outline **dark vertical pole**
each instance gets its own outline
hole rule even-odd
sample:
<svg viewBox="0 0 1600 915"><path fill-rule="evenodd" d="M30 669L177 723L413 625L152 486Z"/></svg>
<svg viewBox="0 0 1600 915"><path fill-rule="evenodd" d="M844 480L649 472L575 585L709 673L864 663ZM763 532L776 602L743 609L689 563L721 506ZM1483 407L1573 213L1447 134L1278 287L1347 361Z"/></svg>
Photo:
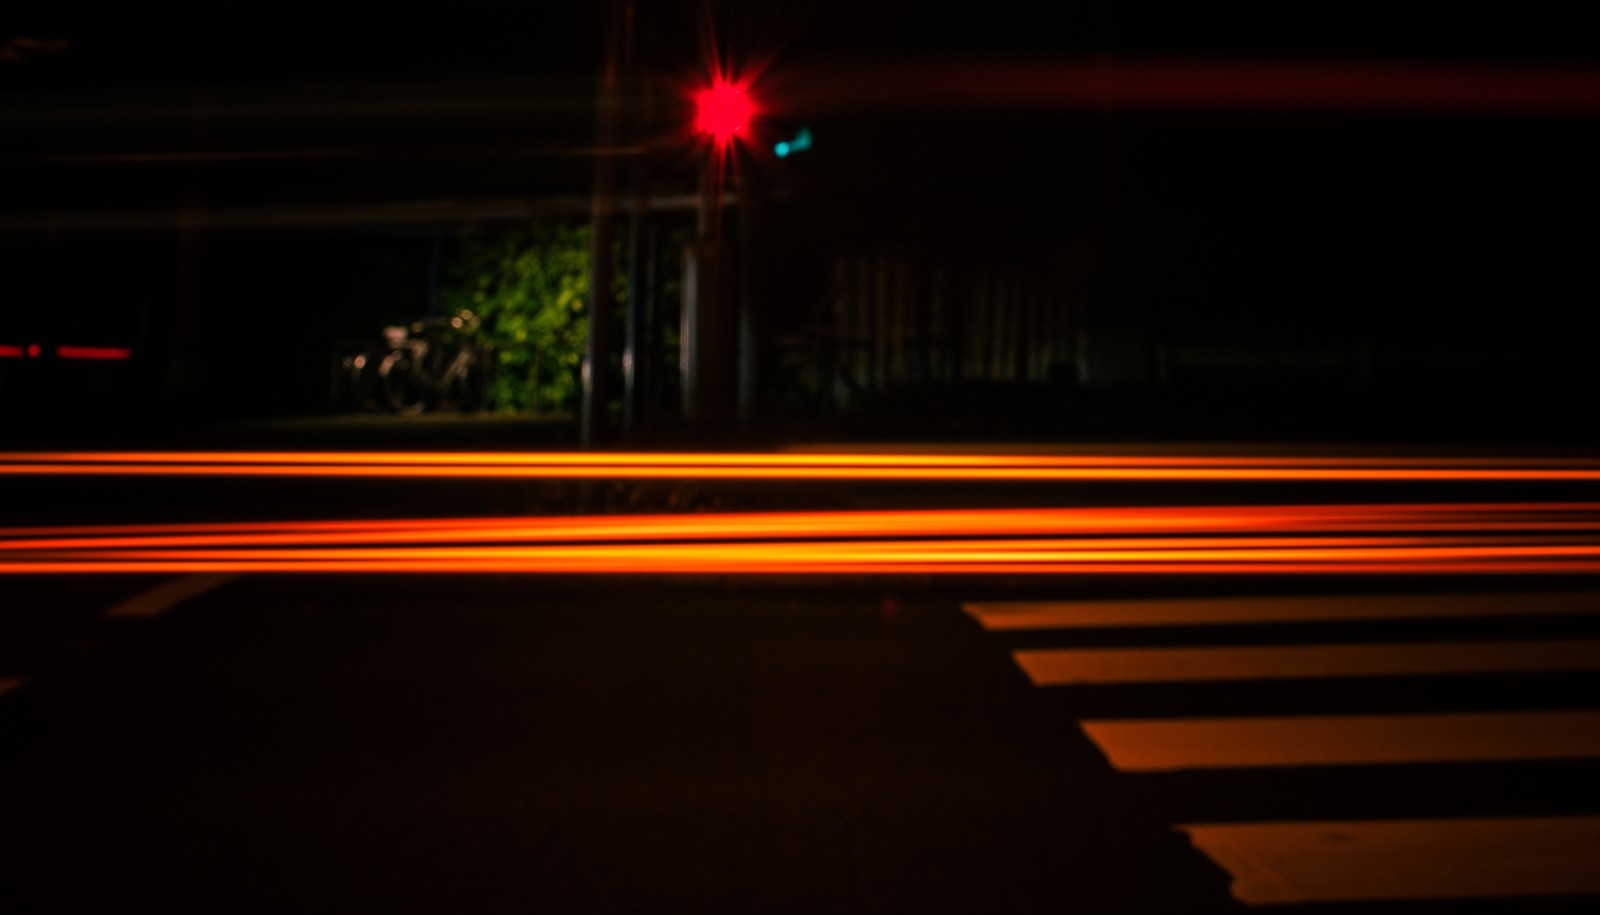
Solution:
<svg viewBox="0 0 1600 915"><path fill-rule="evenodd" d="M685 422L691 425L697 420L699 377L699 316L702 298L700 287L703 281L701 266L703 259L703 228L699 228L693 238L683 246L681 297L679 312L680 336L679 366L680 370L679 387L680 411Z"/></svg>
<svg viewBox="0 0 1600 915"><path fill-rule="evenodd" d="M713 146L702 174L697 238L691 251L690 275L685 284L683 401L685 416L690 425L702 431L724 430L732 418L736 391L736 330L728 295L728 259L723 230L724 173L727 150Z"/></svg>
<svg viewBox="0 0 1600 915"><path fill-rule="evenodd" d="M660 242L662 231L659 226L651 225L644 230L643 274L644 292L640 302L642 309L640 328L642 344L635 353L635 370L640 383L641 421L646 421L662 408L662 385L661 378L663 362L661 325L660 276L661 247Z"/></svg>
<svg viewBox="0 0 1600 915"><path fill-rule="evenodd" d="M760 321L755 308L753 283L754 263L752 216L750 209L753 197L748 188L748 173L747 169L735 190L738 221L737 280L737 397L737 414L741 423L748 423L755 418L758 407Z"/></svg>
<svg viewBox="0 0 1600 915"><path fill-rule="evenodd" d="M832 416L840 413L842 364L846 358L841 354L842 342L848 339L848 292L849 284L848 267L843 258L834 255L832 267L832 285L830 291L830 326L823 342L822 367L818 392L819 396L819 405L825 415Z"/></svg>
<svg viewBox="0 0 1600 915"><path fill-rule="evenodd" d="M640 254L644 202L636 186L629 218L626 251L627 301L623 362L623 427L625 434L630 435L636 431L639 414L641 344L644 303L649 294L641 281Z"/></svg>
<svg viewBox="0 0 1600 915"><path fill-rule="evenodd" d="M645 313L654 294L650 281L641 275L641 241L649 210L648 163L645 157L636 155L631 172L631 198L626 249L627 305L623 362L623 429L628 436L636 432L640 417L641 375L646 372L650 344L644 334ZM630 100L630 136L636 143L649 117L648 100L644 97L642 81L635 66L636 11L632 0L625 4L623 45L625 50L623 66L623 82Z"/></svg>
<svg viewBox="0 0 1600 915"><path fill-rule="evenodd" d="M439 299L441 284L443 232L436 232L433 238L430 272L430 284L427 313L429 319L433 319L439 317Z"/></svg>
<svg viewBox="0 0 1600 915"><path fill-rule="evenodd" d="M583 389L581 427L582 445L588 449L603 444L607 436L607 415L609 399L609 360L611 349L611 328L615 307L613 288L613 255L617 189L617 164L614 152L620 131L621 101L618 85L622 23L621 0L609 0L606 19L604 61L597 94L595 172L591 214L590 280L587 348L582 375Z"/></svg>

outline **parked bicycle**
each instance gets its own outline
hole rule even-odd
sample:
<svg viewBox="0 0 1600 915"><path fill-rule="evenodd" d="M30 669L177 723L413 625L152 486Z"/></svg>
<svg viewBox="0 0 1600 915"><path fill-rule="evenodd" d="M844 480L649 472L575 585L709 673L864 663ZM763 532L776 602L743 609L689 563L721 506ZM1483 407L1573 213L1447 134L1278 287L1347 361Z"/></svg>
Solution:
<svg viewBox="0 0 1600 915"><path fill-rule="evenodd" d="M350 350L340 357L336 372L335 406L408 415L439 411L477 412L485 407L492 359L489 348L472 338L480 322L471 312L462 311L448 318L438 318L385 328L383 345Z"/></svg>

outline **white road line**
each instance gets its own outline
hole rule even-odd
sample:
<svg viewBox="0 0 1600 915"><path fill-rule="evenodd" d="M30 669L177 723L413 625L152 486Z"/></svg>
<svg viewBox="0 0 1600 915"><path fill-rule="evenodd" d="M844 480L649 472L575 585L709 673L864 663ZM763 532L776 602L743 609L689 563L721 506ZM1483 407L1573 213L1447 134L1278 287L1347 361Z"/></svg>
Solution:
<svg viewBox="0 0 1600 915"><path fill-rule="evenodd" d="M1231 874L1233 897L1248 905L1389 900L1456 899L1542 895L1579 895L1600 893L1600 817L1560 817L1180 825L1195 847Z"/></svg>
<svg viewBox="0 0 1600 915"><path fill-rule="evenodd" d="M1600 639L1349 645L1179 648L1018 650L1012 656L1036 686L1288 679L1300 678L1398 676L1600 669Z"/></svg>
<svg viewBox="0 0 1600 915"><path fill-rule="evenodd" d="M220 586L239 576L230 574L194 574L171 580L148 590L110 608L106 613L107 617L130 618L152 618L160 615L176 605Z"/></svg>
<svg viewBox="0 0 1600 915"><path fill-rule="evenodd" d="M1321 597L1251 597L1247 598L1080 602L1058 601L1030 602L973 602L964 604L963 609L989 631L1190 625L1482 617L1510 617L1556 614L1600 614L1600 591L1567 593L1384 595Z"/></svg>
<svg viewBox="0 0 1600 915"><path fill-rule="evenodd" d="M1600 758L1600 711L1533 711L1527 712L1285 717L1262 717L1083 721L1080 725L1117 770L1129 772L1157 772L1196 769Z"/></svg>

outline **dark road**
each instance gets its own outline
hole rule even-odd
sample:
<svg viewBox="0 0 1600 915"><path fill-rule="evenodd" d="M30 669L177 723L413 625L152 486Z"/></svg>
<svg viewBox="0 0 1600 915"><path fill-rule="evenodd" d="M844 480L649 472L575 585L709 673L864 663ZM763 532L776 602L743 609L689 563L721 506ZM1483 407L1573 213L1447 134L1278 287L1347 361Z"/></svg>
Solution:
<svg viewBox="0 0 1600 915"><path fill-rule="evenodd" d="M1176 600L1185 593L1227 598L1240 583L1167 584L1156 601L1104 601L1105 593L1151 593L1148 583L775 584L740 579L308 576L195 579L140 601L160 579L10 577L4 639L13 689L0 702L6 912L70 912L131 905L175 911L1234 911L1245 903L1364 899L1350 911L1419 911L1415 896L1469 897L1428 911L1587 911L1597 887L1594 692L1600 595L1565 585L1482 586L1462 597L1458 582L1347 586L1319 599L1247 585L1248 599ZM1489 661L1442 670L1400 660L1337 677L1322 669L1172 675L1170 659L1140 676L1137 656L1111 677L1082 657L1098 649L1346 645L1359 654L1444 641L1478 644ZM1524 719L1509 741L1424 733L1351 753L1349 737L1319 743L1315 730L1340 721L1485 719ZM1270 735L1141 735L1137 727L1212 727L1230 715L1234 725L1290 721L1299 736L1275 750ZM1334 822L1346 858L1248 829ZM1494 664L1498 646L1555 641L1580 647L1562 659ZM1038 661L1068 647L1069 655L1051 676ZM1393 823L1412 823L1418 836L1376 835ZM1518 820L1475 844L1467 832Z"/></svg>
<svg viewBox="0 0 1600 915"><path fill-rule="evenodd" d="M536 579L251 578L233 581L155 620L83 623L120 629L109 648L31 679L4 700L7 911L83 911L139 903L171 911L799 911L1150 910L1167 907L1173 887L1145 878L1154 869L1184 884L1185 909L1228 908L1221 878L1136 805L1067 721L1043 720L1018 672L947 602L828 589L557 584ZM76 583L33 580L12 588L24 606L64 602ZM75 598L86 607L106 594L87 591Z"/></svg>

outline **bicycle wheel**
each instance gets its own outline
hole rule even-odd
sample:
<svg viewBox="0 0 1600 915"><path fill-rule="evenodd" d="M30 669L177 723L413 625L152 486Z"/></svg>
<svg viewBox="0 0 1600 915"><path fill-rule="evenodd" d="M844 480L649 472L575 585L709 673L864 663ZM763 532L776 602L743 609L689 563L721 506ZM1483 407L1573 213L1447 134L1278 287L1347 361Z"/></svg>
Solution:
<svg viewBox="0 0 1600 915"><path fill-rule="evenodd" d="M383 358L378 370L383 406L391 412L402 415L419 415L426 408L426 398L417 379L412 360L405 350L395 350Z"/></svg>

